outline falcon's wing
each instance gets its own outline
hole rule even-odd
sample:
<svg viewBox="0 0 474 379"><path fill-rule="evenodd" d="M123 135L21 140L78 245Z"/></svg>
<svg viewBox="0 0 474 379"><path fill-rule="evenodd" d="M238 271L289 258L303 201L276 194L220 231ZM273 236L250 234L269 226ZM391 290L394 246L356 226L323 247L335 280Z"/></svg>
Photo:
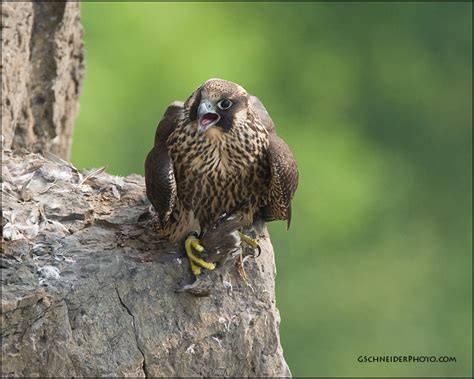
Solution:
<svg viewBox="0 0 474 379"><path fill-rule="evenodd" d="M270 220L287 220L287 230L290 226L291 220L291 201L298 185L298 171L296 163L290 150L284 141L275 134L270 132L269 137L269 146L267 154L269 160L271 172L271 177L269 189L269 202L266 211L265 217Z"/></svg>
<svg viewBox="0 0 474 379"><path fill-rule="evenodd" d="M173 166L173 163L169 154L166 142L169 135L177 126L178 120L182 113L183 106L183 102L174 102L168 107L159 124L155 136L155 145L148 155L145 162L145 177L147 197L153 205L157 212L161 225L165 223L174 209L177 192Z"/></svg>
<svg viewBox="0 0 474 379"><path fill-rule="evenodd" d="M287 220L287 228L289 228L291 221L291 201L298 185L298 171L296 163L289 148L283 140L276 135L274 125L272 120L265 108L258 98L251 96L250 101L256 117L265 127L268 131L269 145L267 152L267 156L271 172L269 191L268 205L263 210L263 216L266 221L279 220Z"/></svg>

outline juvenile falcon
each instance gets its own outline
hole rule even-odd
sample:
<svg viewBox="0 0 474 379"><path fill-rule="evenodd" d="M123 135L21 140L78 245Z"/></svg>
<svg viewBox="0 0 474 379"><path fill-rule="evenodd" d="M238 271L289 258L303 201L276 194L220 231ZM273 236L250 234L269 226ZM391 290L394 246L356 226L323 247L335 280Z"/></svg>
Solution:
<svg viewBox="0 0 474 379"><path fill-rule="evenodd" d="M289 228L291 217L291 201L297 187L298 175L296 163L287 145L276 134L273 122L265 108L258 98L249 94L240 85L220 79L208 79L184 103L176 101L168 107L157 128L154 146L146 158L145 165L146 193L156 211L161 235L173 242L185 241L185 249L194 274L199 275L201 268L214 269L214 264L203 260L193 253L205 251L197 236L215 223L223 214L238 213L243 220L243 226L249 226L258 221L286 220ZM255 248L259 245L254 240L238 231L240 239Z"/></svg>

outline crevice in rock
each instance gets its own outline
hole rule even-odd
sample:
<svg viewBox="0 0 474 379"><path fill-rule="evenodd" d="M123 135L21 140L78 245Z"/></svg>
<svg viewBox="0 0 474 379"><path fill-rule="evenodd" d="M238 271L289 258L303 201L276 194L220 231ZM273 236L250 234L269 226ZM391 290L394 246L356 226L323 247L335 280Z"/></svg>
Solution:
<svg viewBox="0 0 474 379"><path fill-rule="evenodd" d="M146 378L151 377L148 372L147 366L146 363L146 358L144 352L140 346L139 342L138 329L135 322L135 317L129 308L123 301L120 295L120 293L116 285L115 288L117 295L119 301L121 305L132 318L132 322L134 330L134 334L136 342L136 345L142 356L142 369Z"/></svg>

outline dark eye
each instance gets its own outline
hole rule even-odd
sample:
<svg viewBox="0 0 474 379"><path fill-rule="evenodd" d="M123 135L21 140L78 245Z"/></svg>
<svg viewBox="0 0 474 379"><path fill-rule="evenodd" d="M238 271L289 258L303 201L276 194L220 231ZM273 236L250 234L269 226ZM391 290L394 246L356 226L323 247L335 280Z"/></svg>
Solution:
<svg viewBox="0 0 474 379"><path fill-rule="evenodd" d="M232 106L233 102L227 99L224 99L220 101L219 100L218 104L217 104L220 109L223 110L229 109Z"/></svg>

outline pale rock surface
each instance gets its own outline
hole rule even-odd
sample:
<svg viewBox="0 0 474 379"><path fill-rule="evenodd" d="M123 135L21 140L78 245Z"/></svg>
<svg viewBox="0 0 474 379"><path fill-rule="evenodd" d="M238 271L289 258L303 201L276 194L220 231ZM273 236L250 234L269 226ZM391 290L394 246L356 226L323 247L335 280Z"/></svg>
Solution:
<svg viewBox="0 0 474 379"><path fill-rule="evenodd" d="M115 177L100 170L83 173L52 155L43 156L31 153L22 155L6 152L2 160L3 235L1 267L2 289L2 376L143 376L263 376L278 377L290 375L279 340L279 314L275 304L274 282L275 272L273 250L265 229L260 239L262 254L245 262L249 282L244 282L232 260L215 272L211 294L205 298L175 291L194 280L182 248L158 239L140 218L147 213L150 205L145 195L143 178L137 175Z"/></svg>

